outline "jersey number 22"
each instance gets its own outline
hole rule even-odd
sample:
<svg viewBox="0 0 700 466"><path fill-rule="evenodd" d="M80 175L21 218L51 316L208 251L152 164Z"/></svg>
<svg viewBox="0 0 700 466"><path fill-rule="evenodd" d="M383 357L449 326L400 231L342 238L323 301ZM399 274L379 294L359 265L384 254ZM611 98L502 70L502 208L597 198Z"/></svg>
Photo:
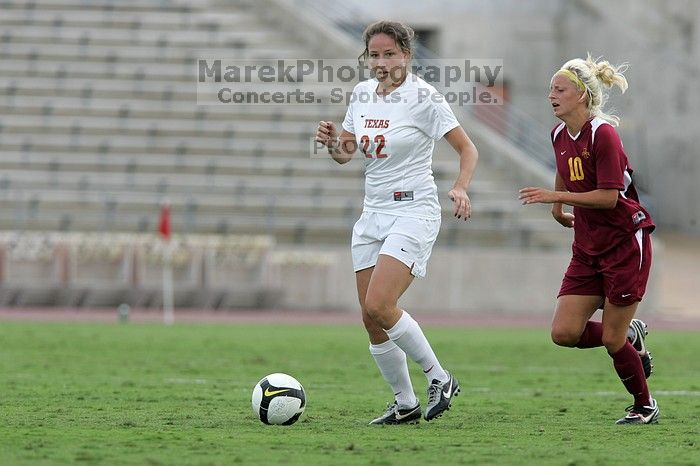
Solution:
<svg viewBox="0 0 700 466"><path fill-rule="evenodd" d="M382 153L383 147L384 149L386 143L384 135L379 134L374 137L374 144L372 144L368 135L363 135L360 140L362 147L362 151L365 155L366 158L386 158L389 154ZM376 150L375 150L375 145L376 143ZM374 150L374 156L372 153Z"/></svg>

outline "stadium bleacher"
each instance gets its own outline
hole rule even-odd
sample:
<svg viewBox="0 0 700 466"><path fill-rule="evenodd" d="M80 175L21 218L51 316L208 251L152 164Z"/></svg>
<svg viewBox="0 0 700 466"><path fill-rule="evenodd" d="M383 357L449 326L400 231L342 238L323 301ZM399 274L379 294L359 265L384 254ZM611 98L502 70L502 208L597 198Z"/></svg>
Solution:
<svg viewBox="0 0 700 466"><path fill-rule="evenodd" d="M343 120L344 107L335 105L293 105L270 107L259 105L196 105L195 63L198 57L234 57L238 59L304 57L311 54L305 44L286 36L284 30L257 14L250 1L237 1L215 11L209 3L156 0L118 2L65 0L4 1L0 21L0 143L0 230L120 233L155 231L161 203L170 202L174 232L208 234L259 234L275 238L276 244L348 244L351 226L361 211L363 194L362 160L339 166L326 157L311 156L312 136L319 119ZM489 246L556 247L569 241L548 224L520 209L509 173L493 161L499 154L484 154L471 194L477 221L464 225L445 222L439 243L446 246ZM434 173L441 193L446 193L458 171L458 160L445 144L436 146ZM443 194L443 216L451 219L451 205ZM307 84L316 91L329 84ZM278 84L291 91L294 83Z"/></svg>

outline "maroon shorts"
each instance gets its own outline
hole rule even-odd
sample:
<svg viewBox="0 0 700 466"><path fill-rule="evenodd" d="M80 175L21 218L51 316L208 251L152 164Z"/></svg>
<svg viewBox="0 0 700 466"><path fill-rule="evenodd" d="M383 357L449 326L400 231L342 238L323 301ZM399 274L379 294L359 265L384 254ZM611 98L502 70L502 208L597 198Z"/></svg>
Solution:
<svg viewBox="0 0 700 466"><path fill-rule="evenodd" d="M647 229L637 230L637 233L609 251L599 256L589 256L574 245L572 259L566 272L558 295L586 295L605 296L612 304L620 306L627 306L642 300L646 287L652 261L652 252L650 234Z"/></svg>

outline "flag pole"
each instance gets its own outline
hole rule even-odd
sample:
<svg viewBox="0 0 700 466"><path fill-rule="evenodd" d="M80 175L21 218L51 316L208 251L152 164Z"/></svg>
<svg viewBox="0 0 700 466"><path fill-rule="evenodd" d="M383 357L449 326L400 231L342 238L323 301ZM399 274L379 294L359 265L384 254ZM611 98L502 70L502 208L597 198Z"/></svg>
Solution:
<svg viewBox="0 0 700 466"><path fill-rule="evenodd" d="M161 207L159 227L159 233L165 244L163 259L163 284L162 288L163 292L163 320L166 325L172 325L174 322L174 292L172 262L172 244L170 240L171 233L170 224L170 205L167 200L162 203Z"/></svg>

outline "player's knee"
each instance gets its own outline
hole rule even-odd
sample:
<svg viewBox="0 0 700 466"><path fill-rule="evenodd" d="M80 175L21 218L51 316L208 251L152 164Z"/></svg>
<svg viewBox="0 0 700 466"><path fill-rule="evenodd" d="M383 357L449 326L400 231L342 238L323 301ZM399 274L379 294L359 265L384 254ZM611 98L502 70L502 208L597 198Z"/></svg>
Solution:
<svg viewBox="0 0 700 466"><path fill-rule="evenodd" d="M364 326L369 333L371 333L376 330L381 330L381 326L368 314L367 309L363 306L362 313L362 318Z"/></svg>
<svg viewBox="0 0 700 466"><path fill-rule="evenodd" d="M378 341L386 336L385 332L380 325L364 313L363 314L363 323L367 333L370 338L370 341Z"/></svg>
<svg viewBox="0 0 700 466"><path fill-rule="evenodd" d="M371 296L367 296L365 303L365 310L364 314L366 315L375 322L381 323L387 314L390 309L393 308L393 304L388 302L380 297Z"/></svg>
<svg viewBox="0 0 700 466"><path fill-rule="evenodd" d="M575 346L578 342L580 338L580 333L574 332L569 329L563 328L552 328L551 333L551 338L554 343L559 346L570 347Z"/></svg>
<svg viewBox="0 0 700 466"><path fill-rule="evenodd" d="M602 338L602 342L608 353L613 354L619 351L624 345L626 341L626 335L619 336L617 335L608 335L603 332Z"/></svg>

